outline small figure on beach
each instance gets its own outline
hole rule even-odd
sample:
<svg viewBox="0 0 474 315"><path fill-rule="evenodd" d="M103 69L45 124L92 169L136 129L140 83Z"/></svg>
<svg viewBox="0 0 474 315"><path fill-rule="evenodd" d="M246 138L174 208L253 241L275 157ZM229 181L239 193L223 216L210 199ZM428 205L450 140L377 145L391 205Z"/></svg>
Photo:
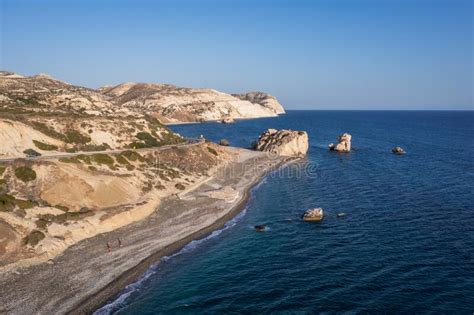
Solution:
<svg viewBox="0 0 474 315"><path fill-rule="evenodd" d="M111 247L109 242L107 242L106 244L107 246L107 250L109 254L111 251Z"/></svg>
<svg viewBox="0 0 474 315"><path fill-rule="evenodd" d="M119 237L118 239L117 237L118 243L119 248L122 247L122 243Z"/></svg>

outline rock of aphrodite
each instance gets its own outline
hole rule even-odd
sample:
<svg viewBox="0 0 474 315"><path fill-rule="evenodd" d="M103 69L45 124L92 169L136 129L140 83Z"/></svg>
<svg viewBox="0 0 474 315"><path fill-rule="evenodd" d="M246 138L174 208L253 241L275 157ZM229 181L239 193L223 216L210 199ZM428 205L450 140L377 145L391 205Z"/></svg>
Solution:
<svg viewBox="0 0 474 315"><path fill-rule="evenodd" d="M307 133L304 131L280 130L273 129L269 129L261 134L255 146L255 149L260 151L276 153L276 154L284 156L302 156L306 155L309 146Z"/></svg>
<svg viewBox="0 0 474 315"><path fill-rule="evenodd" d="M392 153L400 155L402 155L406 153L403 148L396 146L398 147L394 147L392 150Z"/></svg>
<svg viewBox="0 0 474 315"><path fill-rule="evenodd" d="M351 140L352 136L350 134L346 133L343 134L339 136L338 137L338 142L339 143L335 144L330 143L328 147L330 151L346 152L350 152L351 148Z"/></svg>
<svg viewBox="0 0 474 315"><path fill-rule="evenodd" d="M305 221L320 221L323 219L324 213L322 208L313 208L315 209L310 209L304 212L302 219Z"/></svg>

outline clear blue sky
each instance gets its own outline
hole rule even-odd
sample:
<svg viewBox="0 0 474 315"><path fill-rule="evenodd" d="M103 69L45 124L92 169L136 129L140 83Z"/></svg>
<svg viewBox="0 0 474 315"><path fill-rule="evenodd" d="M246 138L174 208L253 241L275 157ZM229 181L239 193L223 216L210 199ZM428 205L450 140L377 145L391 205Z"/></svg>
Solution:
<svg viewBox="0 0 474 315"><path fill-rule="evenodd" d="M205 1L149 1L1 0L1 68L27 75L43 72L72 83L92 87L129 81L167 83L195 87L210 87L227 92L261 90L274 94L289 109L473 109L473 0L343 0Z"/></svg>

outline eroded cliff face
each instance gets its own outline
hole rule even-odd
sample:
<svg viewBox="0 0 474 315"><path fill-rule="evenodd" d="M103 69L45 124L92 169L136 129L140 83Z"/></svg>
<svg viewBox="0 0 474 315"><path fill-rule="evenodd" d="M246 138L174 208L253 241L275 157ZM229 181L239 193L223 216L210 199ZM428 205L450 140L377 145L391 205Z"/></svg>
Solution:
<svg viewBox="0 0 474 315"><path fill-rule="evenodd" d="M101 93L111 97L114 102L122 107L132 111L146 111L152 113L161 120L168 123L177 122L186 122L216 120L221 120L227 118L247 118L270 117L276 116L284 112L282 107L275 98L263 93L256 94L252 97L243 95L232 95L224 93L211 89L200 89L184 88L166 84L129 83L125 83L114 87L100 88Z"/></svg>
<svg viewBox="0 0 474 315"><path fill-rule="evenodd" d="M248 92L250 93L238 94L231 94L235 97L239 98L239 99L248 101L254 104L259 104L273 111L277 114L284 114L285 111L282 105L278 101L275 97L267 93L261 92Z"/></svg>
<svg viewBox="0 0 474 315"><path fill-rule="evenodd" d="M124 117L131 116L139 117L148 114L157 118L163 123L195 122L213 120L221 120L225 118L249 118L272 117L285 112L274 96L259 92L232 95L212 89L187 88L166 84L140 83L124 83L113 87L107 86L96 90L69 84L46 75L41 75L26 77L10 72L0 71L0 109L5 112L16 113L32 113L53 112L59 114L64 113L80 115L100 115Z"/></svg>
<svg viewBox="0 0 474 315"><path fill-rule="evenodd" d="M255 149L261 151L268 152L284 156L299 157L306 155L309 145L308 136L305 131L279 130L272 129L268 129L267 131L261 134L256 144Z"/></svg>

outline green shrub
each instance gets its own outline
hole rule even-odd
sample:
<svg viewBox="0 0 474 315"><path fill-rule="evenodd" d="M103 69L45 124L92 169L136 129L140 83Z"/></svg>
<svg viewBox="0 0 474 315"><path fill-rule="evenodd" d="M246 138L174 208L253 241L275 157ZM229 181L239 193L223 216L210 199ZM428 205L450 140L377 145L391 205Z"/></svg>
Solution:
<svg viewBox="0 0 474 315"><path fill-rule="evenodd" d="M82 135L81 133L76 130L70 129L65 132L65 141L66 143L85 144L91 141L91 138L87 136Z"/></svg>
<svg viewBox="0 0 474 315"><path fill-rule="evenodd" d="M115 158L117 162L118 163L122 165L130 165L130 164L127 159L123 156L122 155L118 155L116 156L115 157Z"/></svg>
<svg viewBox="0 0 474 315"><path fill-rule="evenodd" d="M69 208L67 206L59 205L55 205L54 207L61 210L65 212L69 211Z"/></svg>
<svg viewBox="0 0 474 315"><path fill-rule="evenodd" d="M159 142L159 146L169 145L178 144L185 142L185 139L177 135L170 131L168 131L162 135L162 139Z"/></svg>
<svg viewBox="0 0 474 315"><path fill-rule="evenodd" d="M24 200L16 199L16 205L21 209L27 209L32 208L39 205L38 204L36 201L30 200Z"/></svg>
<svg viewBox="0 0 474 315"><path fill-rule="evenodd" d="M213 155L218 156L218 154L216 150L210 147L207 147L208 151L213 154Z"/></svg>
<svg viewBox="0 0 474 315"><path fill-rule="evenodd" d="M0 166L0 176L2 176L6 169L6 167Z"/></svg>
<svg viewBox="0 0 474 315"><path fill-rule="evenodd" d="M5 191L6 193L7 187L7 183L5 179L0 179L0 194L4 193Z"/></svg>
<svg viewBox="0 0 474 315"><path fill-rule="evenodd" d="M103 151L111 149L111 147L106 143L104 143L100 145L94 144L87 144L82 147L82 151L90 152L91 151Z"/></svg>
<svg viewBox="0 0 474 315"><path fill-rule="evenodd" d="M7 212L12 211L15 207L15 199L13 196L6 194L2 194L4 195L0 195L0 211Z"/></svg>
<svg viewBox="0 0 474 315"><path fill-rule="evenodd" d="M130 165L126 165L126 169L129 171L131 171L135 169L135 167L133 165L129 164Z"/></svg>
<svg viewBox="0 0 474 315"><path fill-rule="evenodd" d="M64 158L60 158L59 161L65 163L80 163L78 164L82 163L76 158L78 157L62 157Z"/></svg>
<svg viewBox="0 0 474 315"><path fill-rule="evenodd" d="M138 132L136 136L137 139L142 140L147 147L154 147L159 145L158 140L149 133L147 132Z"/></svg>
<svg viewBox="0 0 474 315"><path fill-rule="evenodd" d="M27 149L22 152L29 157L36 157L41 156L41 154L33 149Z"/></svg>
<svg viewBox="0 0 474 315"><path fill-rule="evenodd" d="M175 184L175 187L180 190L184 190L185 188L186 187L182 184L180 183L176 183L178 184Z"/></svg>
<svg viewBox="0 0 474 315"><path fill-rule="evenodd" d="M97 171L97 168L93 166L88 166L89 170L93 171Z"/></svg>
<svg viewBox="0 0 474 315"><path fill-rule="evenodd" d="M14 171L16 177L24 182L26 182L31 181L36 179L36 172L30 168L28 167L19 167L15 169L15 173Z"/></svg>
<svg viewBox="0 0 474 315"><path fill-rule="evenodd" d="M93 154L90 159L98 164L102 164L109 165L109 166L114 164L114 159L110 156L106 154L99 153L97 154Z"/></svg>
<svg viewBox="0 0 474 315"><path fill-rule="evenodd" d="M82 154L80 154L76 156L76 159L83 162L87 164L91 164L91 160L90 156Z"/></svg>
<svg viewBox="0 0 474 315"><path fill-rule="evenodd" d="M140 154L135 151L129 150L123 152L119 155L125 156L128 160L133 162L139 160L137 161L144 162L145 160L145 158L140 155Z"/></svg>
<svg viewBox="0 0 474 315"><path fill-rule="evenodd" d="M42 230L46 230L49 223L47 220L43 219L38 219L35 223L36 227Z"/></svg>
<svg viewBox="0 0 474 315"><path fill-rule="evenodd" d="M61 133L57 132L53 129L49 128L46 124L39 122L33 122L32 125L33 127L44 134L56 139L63 141L65 140L65 136Z"/></svg>
<svg viewBox="0 0 474 315"><path fill-rule="evenodd" d="M24 243L25 245L36 246L39 242L45 238L45 234L38 230L33 230L29 235L24 238Z"/></svg>
<svg viewBox="0 0 474 315"><path fill-rule="evenodd" d="M45 143L35 140L33 140L33 142L38 149L46 151L57 150L58 148L57 146Z"/></svg>
<svg viewBox="0 0 474 315"><path fill-rule="evenodd" d="M134 149L140 149L149 147L144 143L142 142L135 142L137 141L130 143L128 146L129 148Z"/></svg>
<svg viewBox="0 0 474 315"><path fill-rule="evenodd" d="M68 153L73 153L77 152L77 150L74 146L73 148L67 148L64 150Z"/></svg>

